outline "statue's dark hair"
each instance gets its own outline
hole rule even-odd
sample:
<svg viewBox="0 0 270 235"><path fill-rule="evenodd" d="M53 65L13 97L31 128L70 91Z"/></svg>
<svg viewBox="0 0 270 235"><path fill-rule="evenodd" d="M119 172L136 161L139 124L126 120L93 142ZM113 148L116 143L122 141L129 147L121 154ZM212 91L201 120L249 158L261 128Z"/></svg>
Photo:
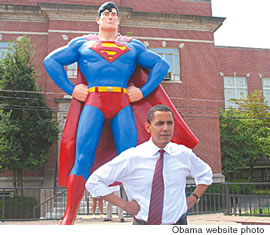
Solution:
<svg viewBox="0 0 270 235"><path fill-rule="evenodd" d="M103 11L107 10L105 9L109 10L110 13L114 7L115 8L117 12L117 15L119 15L119 10L117 6L116 7L115 3L111 2L107 2L103 4L99 7L98 12L98 17L100 17Z"/></svg>

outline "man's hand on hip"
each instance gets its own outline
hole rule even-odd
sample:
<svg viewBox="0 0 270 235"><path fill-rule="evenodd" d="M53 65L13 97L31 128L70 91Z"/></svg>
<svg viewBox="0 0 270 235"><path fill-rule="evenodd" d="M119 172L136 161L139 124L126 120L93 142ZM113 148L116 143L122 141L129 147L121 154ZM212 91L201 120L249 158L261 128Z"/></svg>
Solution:
<svg viewBox="0 0 270 235"><path fill-rule="evenodd" d="M107 201L108 201L113 204L121 208L127 212L132 215L136 215L139 212L140 208L139 204L134 200L128 201L122 199L113 193L112 193L102 197Z"/></svg>
<svg viewBox="0 0 270 235"><path fill-rule="evenodd" d="M134 216L135 215L140 211L140 207L138 203L134 200L130 200L132 201L127 201L125 204L124 208L121 208L130 214Z"/></svg>

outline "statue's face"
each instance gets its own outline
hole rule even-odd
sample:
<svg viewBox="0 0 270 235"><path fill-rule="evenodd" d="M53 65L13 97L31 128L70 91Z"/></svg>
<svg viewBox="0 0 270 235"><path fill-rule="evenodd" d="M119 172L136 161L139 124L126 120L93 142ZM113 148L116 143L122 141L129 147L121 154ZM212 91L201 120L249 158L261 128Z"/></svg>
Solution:
<svg viewBox="0 0 270 235"><path fill-rule="evenodd" d="M101 30L105 30L112 31L110 30L114 31L118 29L118 26L120 22L120 19L118 17L117 12L115 8L113 8L111 12L107 9L102 12L100 16L100 17L97 18L97 23L98 23Z"/></svg>

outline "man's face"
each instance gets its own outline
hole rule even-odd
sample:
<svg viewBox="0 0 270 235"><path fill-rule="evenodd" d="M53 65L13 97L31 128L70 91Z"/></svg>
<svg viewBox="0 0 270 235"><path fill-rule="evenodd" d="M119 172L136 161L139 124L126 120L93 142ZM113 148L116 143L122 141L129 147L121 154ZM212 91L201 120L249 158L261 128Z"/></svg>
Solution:
<svg viewBox="0 0 270 235"><path fill-rule="evenodd" d="M145 123L145 127L148 133L150 133L152 138L153 143L159 147L159 148L163 148L169 143L173 136L174 132L174 121L171 112L167 111L157 111L152 114L154 114L154 118L152 120L150 124L149 123Z"/></svg>
<svg viewBox="0 0 270 235"><path fill-rule="evenodd" d="M97 17L97 22L99 25L101 29L106 30L113 30L113 31L118 29L118 26L120 22L120 19L118 17L117 12L115 8L114 9L113 7L111 12L107 9L106 9L101 13L100 17Z"/></svg>

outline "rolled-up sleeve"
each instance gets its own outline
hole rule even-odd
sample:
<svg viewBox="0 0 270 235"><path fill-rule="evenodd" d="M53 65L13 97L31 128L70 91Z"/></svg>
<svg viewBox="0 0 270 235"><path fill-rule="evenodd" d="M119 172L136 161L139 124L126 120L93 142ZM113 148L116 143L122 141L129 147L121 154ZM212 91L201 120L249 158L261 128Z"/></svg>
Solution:
<svg viewBox="0 0 270 235"><path fill-rule="evenodd" d="M127 154L128 156L129 151L125 151L115 158L97 169L91 175L87 181L85 186L92 196L93 197L105 196L112 193L113 192L108 185L109 185L117 181L121 182L125 179L127 175L128 161Z"/></svg>
<svg viewBox="0 0 270 235"><path fill-rule="evenodd" d="M195 180L196 185L201 184L207 185L211 185L213 181L213 174L211 169L210 166L199 158L192 152L191 155L190 161L190 165L191 175Z"/></svg>

